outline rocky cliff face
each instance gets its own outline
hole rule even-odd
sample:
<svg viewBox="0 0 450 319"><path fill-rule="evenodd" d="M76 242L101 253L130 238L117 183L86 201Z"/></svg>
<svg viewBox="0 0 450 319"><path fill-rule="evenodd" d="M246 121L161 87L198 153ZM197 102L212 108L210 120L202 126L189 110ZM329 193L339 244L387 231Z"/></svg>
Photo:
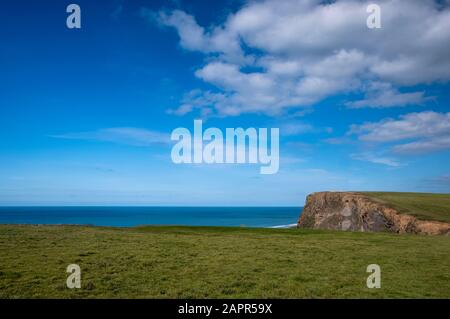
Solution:
<svg viewBox="0 0 450 319"><path fill-rule="evenodd" d="M384 231L398 233L410 233L436 235L450 235L450 224L442 222L432 221L425 221L419 220L412 216L398 213L396 210L358 193L346 192L322 192L309 195L298 222L298 228L311 228L337 230L352 231Z"/></svg>

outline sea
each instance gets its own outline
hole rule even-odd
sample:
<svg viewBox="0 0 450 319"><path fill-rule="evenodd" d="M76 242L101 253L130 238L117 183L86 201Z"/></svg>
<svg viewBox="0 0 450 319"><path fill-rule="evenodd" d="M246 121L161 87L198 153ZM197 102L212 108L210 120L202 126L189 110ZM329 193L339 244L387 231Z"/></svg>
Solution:
<svg viewBox="0 0 450 319"><path fill-rule="evenodd" d="M254 227L287 228L295 226L301 211L302 207L152 207L130 207L116 206L112 207L96 206L72 206L56 207L0 207L0 224L55 224L86 225L128 227L146 225L175 225L198 226L231 226Z"/></svg>

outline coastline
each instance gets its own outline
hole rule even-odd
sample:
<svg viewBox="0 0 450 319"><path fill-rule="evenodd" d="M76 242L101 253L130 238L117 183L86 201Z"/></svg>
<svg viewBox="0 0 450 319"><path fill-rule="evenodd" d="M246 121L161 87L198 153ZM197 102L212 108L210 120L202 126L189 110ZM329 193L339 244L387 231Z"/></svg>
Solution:
<svg viewBox="0 0 450 319"><path fill-rule="evenodd" d="M0 207L0 224L84 225L119 227L133 227L145 225L173 225L196 226L215 226L265 228L287 228L294 225L302 209L301 207L125 207L69 207L63 206L61 207Z"/></svg>
<svg viewBox="0 0 450 319"><path fill-rule="evenodd" d="M293 223L291 224L284 225L272 226L271 226L267 228L272 228L276 229L281 228L295 228L297 227L297 223Z"/></svg>

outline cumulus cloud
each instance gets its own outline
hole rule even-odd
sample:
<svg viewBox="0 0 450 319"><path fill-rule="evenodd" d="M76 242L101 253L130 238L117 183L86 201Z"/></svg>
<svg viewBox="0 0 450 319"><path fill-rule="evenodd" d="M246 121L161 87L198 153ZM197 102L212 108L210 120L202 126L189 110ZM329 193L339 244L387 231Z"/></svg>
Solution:
<svg viewBox="0 0 450 319"><path fill-rule="evenodd" d="M450 148L450 113L440 113L429 111L412 113L401 116L398 120L391 119L387 119L377 122L365 123L361 125L352 125L348 133L349 135L356 134L359 140L367 142L386 143L403 142L392 147L393 152L401 154L418 154L431 152Z"/></svg>
<svg viewBox="0 0 450 319"><path fill-rule="evenodd" d="M359 139L365 141L384 142L401 140L415 138L432 137L444 134L450 134L450 113L439 113L431 111L425 111L427 112L412 113L400 116L399 120L388 119L378 122L367 123L360 125L352 125L350 131L351 134L359 134Z"/></svg>
<svg viewBox="0 0 450 319"><path fill-rule="evenodd" d="M199 25L194 17L180 10L174 10L170 12L163 12L165 11L156 12L143 8L140 15L152 21L156 21L162 25L172 27L176 29L180 38L180 44L182 48L193 51L199 51L207 54L214 53L221 54L223 59L239 62L245 62L244 52L242 52L239 39L233 34L227 31L221 26L214 27L212 30L205 30L205 28Z"/></svg>
<svg viewBox="0 0 450 319"><path fill-rule="evenodd" d="M178 32L181 47L187 50L202 52L205 56L205 64L194 72L196 76L206 82L216 86L220 99L216 101L210 99L211 92L206 92L205 100L211 100L212 109L223 115L238 115L242 113L256 112L274 115L289 109L306 107L330 96L351 92L361 92L367 94L363 100L347 102L349 107L391 107L421 104L426 100L425 92L410 91L402 93L400 88L426 83L450 81L450 6L448 2L429 0L381 0L377 2L382 8L382 29L368 29L366 25L368 1L352 0L339 0L330 3L318 0L267 0L250 2L228 17L224 23L205 27L199 25L194 16L179 10L158 12L150 15L164 26L171 27ZM189 112L196 108L184 106L178 113ZM377 83L384 83L384 89L373 90Z"/></svg>

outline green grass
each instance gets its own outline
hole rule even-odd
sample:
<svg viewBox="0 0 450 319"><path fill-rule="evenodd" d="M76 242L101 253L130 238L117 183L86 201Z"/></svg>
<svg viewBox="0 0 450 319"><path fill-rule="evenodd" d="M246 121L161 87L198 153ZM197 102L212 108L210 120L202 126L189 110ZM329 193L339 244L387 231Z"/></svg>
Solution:
<svg viewBox="0 0 450 319"><path fill-rule="evenodd" d="M413 193L380 192L363 192L362 194L387 204L396 209L401 213L403 213L415 216L419 219L441 221L450 223L450 194Z"/></svg>
<svg viewBox="0 0 450 319"><path fill-rule="evenodd" d="M0 225L0 298L7 298L191 298L374 298L450 298L450 238L442 236L399 235L383 233L368 233L334 232L313 230L229 228L211 227L164 227L110 228L75 226L38 226ZM73 263L79 264L82 272L82 289L71 289L66 288L66 266ZM367 289L366 284L366 266L373 263L380 264L382 289Z"/></svg>

